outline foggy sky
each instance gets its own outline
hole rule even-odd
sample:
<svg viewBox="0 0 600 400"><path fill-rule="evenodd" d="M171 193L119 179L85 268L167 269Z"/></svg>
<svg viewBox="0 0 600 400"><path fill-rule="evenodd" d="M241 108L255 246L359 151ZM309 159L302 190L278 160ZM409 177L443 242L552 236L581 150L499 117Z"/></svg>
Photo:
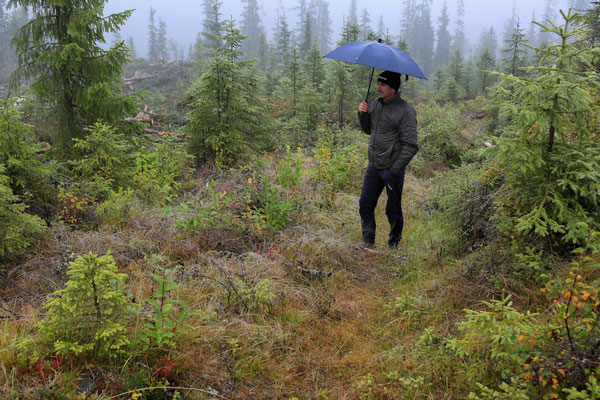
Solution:
<svg viewBox="0 0 600 400"><path fill-rule="evenodd" d="M109 0L105 9L105 14L131 9L137 9L120 32L124 40L132 35L139 56L146 56L148 36L148 19L150 6L157 11L155 19L158 27L158 18L165 20L167 28L167 37L183 45L187 55L188 48L194 41L198 32L202 30L203 15L200 0ZM512 16L513 0L465 0L465 27L470 46L477 42L483 29L493 26L499 40L501 42L505 23ZM394 38L400 30L400 23L403 1L397 0L357 0L357 13L359 17L365 7L370 13L372 30L376 30L380 16ZM520 0L515 2L522 29L527 31L534 9L537 21L541 21L544 10L545 0ZM330 0L330 14L334 31L332 35L332 47L338 41L344 16L349 14L351 0ZM273 37L273 31L277 15L277 0L258 0L258 4L262 6L261 18L269 39ZM245 5L241 0L222 0L222 19L234 18L239 29L241 19L240 15ZM291 29L296 27L297 13L295 9L298 0L284 0L282 3ZM449 28L450 32L454 32L456 17L456 0L446 0L448 6L451 23ZM432 15L434 30L445 0L433 0ZM569 0L555 0L557 15L559 8L568 9ZM110 42L113 37L106 37Z"/></svg>

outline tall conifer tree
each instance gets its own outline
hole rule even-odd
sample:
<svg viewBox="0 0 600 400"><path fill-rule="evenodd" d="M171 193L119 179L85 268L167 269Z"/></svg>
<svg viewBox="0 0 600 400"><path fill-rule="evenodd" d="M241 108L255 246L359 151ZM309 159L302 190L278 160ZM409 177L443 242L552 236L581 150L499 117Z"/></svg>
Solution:
<svg viewBox="0 0 600 400"><path fill-rule="evenodd" d="M29 18L28 10L24 7L20 7L13 10L11 13L5 12L6 20L7 22L6 51L4 55L4 64L12 67L16 66L18 62L14 49L10 44L12 39L20 28L29 22L30 16ZM6 8L10 8L8 3Z"/></svg>
<svg viewBox="0 0 600 400"><path fill-rule="evenodd" d="M584 20L589 30L587 38L587 43L589 47L594 48L600 47L600 1L593 1L591 5L589 10L584 14ZM595 65L595 69L600 72L600 61L597 61Z"/></svg>
<svg viewBox="0 0 600 400"><path fill-rule="evenodd" d="M204 45L203 37L202 32L197 32L196 38L192 47L190 53L191 60L197 64L198 69L202 69L202 63L206 57L206 51Z"/></svg>
<svg viewBox="0 0 600 400"><path fill-rule="evenodd" d="M325 77L325 68L323 63L323 59L320 53L318 46L315 41L312 47L304 61L303 66L303 72L308 85L315 89L319 87L323 81Z"/></svg>
<svg viewBox="0 0 600 400"><path fill-rule="evenodd" d="M433 72L432 64L434 49L434 35L431 18L431 12L429 0L422 0L417 9L417 18L414 29L414 37L418 38L411 47L411 51L419 65L423 68L423 72L427 75Z"/></svg>
<svg viewBox="0 0 600 400"><path fill-rule="evenodd" d="M130 10L107 16L103 15L106 0L63 0L59 2L51 0L11 0L8 5L26 7L33 13L33 19L18 30L12 42L18 56L19 66L13 75L12 80L14 86L25 80L30 80L33 92L43 100L47 101L55 108L58 121L57 138L64 155L68 157L73 144L72 140L82 135L84 126L100 119L110 123L122 120L125 114L134 110L133 100L121 98L118 83L123 73L122 65L129 60L127 47L121 42L106 50L101 47L105 42L104 33L116 32L134 10Z"/></svg>
<svg viewBox="0 0 600 400"><path fill-rule="evenodd" d="M447 65L450 57L451 36L448 29L450 21L448 13L446 1L445 1L440 15L438 19L437 40L435 53L433 62L434 66L434 69Z"/></svg>
<svg viewBox="0 0 600 400"><path fill-rule="evenodd" d="M221 47L222 43L221 39L222 33L222 23L220 18L221 16L220 8L222 3L218 0L203 0L203 5L204 19L202 23L203 28L202 32L203 42L206 57L209 58L213 51Z"/></svg>
<svg viewBox="0 0 600 400"><path fill-rule="evenodd" d="M310 49L312 45L313 41L313 19L311 13L307 12L304 16L302 20L303 29L302 30L303 35L300 39L299 52L301 57L305 57Z"/></svg>
<svg viewBox="0 0 600 400"><path fill-rule="evenodd" d="M5 0L0 0L0 69L8 65L10 58L10 50L9 45L10 41L9 26L9 16L5 9L6 4Z"/></svg>
<svg viewBox="0 0 600 400"><path fill-rule="evenodd" d="M163 61L167 61L169 58L169 53L167 36L166 27L166 23L163 19L159 19L159 27L157 31L157 53L158 59L161 59Z"/></svg>
<svg viewBox="0 0 600 400"><path fill-rule="evenodd" d="M130 57L131 59L135 59L138 57L136 48L133 36L129 35L127 38L127 47L129 50Z"/></svg>
<svg viewBox="0 0 600 400"><path fill-rule="evenodd" d="M279 23L276 28L275 37L275 42L277 58L279 65L285 69L289 65L291 56L292 36L292 32L289 27L285 13L283 13L279 18Z"/></svg>
<svg viewBox="0 0 600 400"><path fill-rule="evenodd" d="M528 39L529 44L533 46L537 46L538 45L537 40L537 25L533 22L536 21L536 17L535 10L534 10L530 21L526 36ZM526 50L529 58L533 58L535 52L533 49L529 48Z"/></svg>
<svg viewBox="0 0 600 400"><path fill-rule="evenodd" d="M503 36L502 41L505 42L509 41L514 31L518 18L516 12L516 1L513 3L511 16L505 23Z"/></svg>
<svg viewBox="0 0 600 400"><path fill-rule="evenodd" d="M152 61L159 59L158 44L158 34L155 21L155 15L156 11L151 7L149 11L148 40L148 59Z"/></svg>
<svg viewBox="0 0 600 400"><path fill-rule="evenodd" d="M545 4L544 11L542 18L543 19L542 23L547 24L549 20L553 20L556 14L556 0L545 0ZM552 37L551 33L547 32L540 31L539 34L538 44L543 47L543 46L548 45Z"/></svg>
<svg viewBox="0 0 600 400"><path fill-rule="evenodd" d="M477 62L478 72L478 81L482 94L489 87L493 79L493 78L487 71L493 71L495 68L495 64L496 62L491 52L488 48L484 48Z"/></svg>
<svg viewBox="0 0 600 400"><path fill-rule="evenodd" d="M570 0L569 4L570 4L571 9L572 8L578 12L582 13L586 11L590 8L590 1L588 0Z"/></svg>
<svg viewBox="0 0 600 400"><path fill-rule="evenodd" d="M367 39L371 34L372 30L371 25L371 20L370 15L367 9L363 9L360 20L360 39L363 40L367 40Z"/></svg>
<svg viewBox="0 0 600 400"><path fill-rule="evenodd" d="M466 38L464 21L465 17L465 4L464 0L457 0L457 15L455 31L453 40L452 51L460 50L464 54L465 50L467 47L467 38Z"/></svg>
<svg viewBox="0 0 600 400"><path fill-rule="evenodd" d="M495 59L498 54L498 43L495 31L493 25L488 29L484 29L480 37L479 42L476 48L476 54L480 56L487 49Z"/></svg>
<svg viewBox="0 0 600 400"><path fill-rule="evenodd" d="M241 32L245 37L241 49L248 57L257 57L265 45L260 42L264 41L264 28L262 27L257 0L242 0L245 5L242 15L241 24Z"/></svg>
<svg viewBox="0 0 600 400"><path fill-rule="evenodd" d="M368 69L360 66L356 66L341 62L335 61L329 71L329 75L326 81L333 95L331 105L339 126L343 127L345 123L345 116L349 114L350 108L355 106L357 99L358 89L354 76L359 75L355 72L357 67L366 73ZM339 46L354 41L358 40L360 33L360 26L346 19L342 32L341 37L337 44Z"/></svg>
<svg viewBox="0 0 600 400"><path fill-rule="evenodd" d="M306 28L305 20L308 9L307 0L298 0L297 6L295 8L297 15L297 27L294 32L294 41L297 43L301 43L306 36L305 30Z"/></svg>
<svg viewBox="0 0 600 400"><path fill-rule="evenodd" d="M301 104L299 105L300 119L303 125L304 130L310 132L315 130L318 125L320 112L323 106L322 95L320 87L325 78L325 66L317 44L315 41L303 63L302 70L304 84L300 94L300 98Z"/></svg>
<svg viewBox="0 0 600 400"><path fill-rule="evenodd" d="M296 46L294 44L291 54L290 62L288 67L289 75L291 82L292 88L291 92L292 98L291 100L292 104L292 115L295 116L296 114L296 109L298 94L298 90L300 82L300 71L299 58Z"/></svg>
<svg viewBox="0 0 600 400"><path fill-rule="evenodd" d="M350 3L350 7L348 19L350 23L354 24L358 24L358 18L357 1L355 0L351 0Z"/></svg>
<svg viewBox="0 0 600 400"><path fill-rule="evenodd" d="M384 42L388 43L390 42L388 37L389 35L389 31L385 25L383 20L383 16L381 14L378 23L378 25L376 34L378 38L384 39Z"/></svg>
<svg viewBox="0 0 600 400"><path fill-rule="evenodd" d="M401 13L400 26L400 36L406 39L410 48L412 48L412 40L409 39L414 37L416 21L416 6L412 0L405 0L403 12Z"/></svg>
<svg viewBox="0 0 600 400"><path fill-rule="evenodd" d="M511 37L505 41L505 46L502 51L503 55L502 62L503 60L503 70L508 74L516 76L523 76L523 71L521 68L526 66L527 56L526 58L526 53L523 43L526 42L524 33L520 26L520 22L518 20L511 36Z"/></svg>
<svg viewBox="0 0 600 400"><path fill-rule="evenodd" d="M450 62L448 66L448 72L450 77L453 78L457 85L464 87L465 77L465 68L464 59L461 50L457 50L453 52L451 57Z"/></svg>
<svg viewBox="0 0 600 400"><path fill-rule="evenodd" d="M331 44L331 36L333 31L329 8L329 3L325 0L315 0L314 8L316 12L315 29L315 35L319 48L322 53L329 51Z"/></svg>

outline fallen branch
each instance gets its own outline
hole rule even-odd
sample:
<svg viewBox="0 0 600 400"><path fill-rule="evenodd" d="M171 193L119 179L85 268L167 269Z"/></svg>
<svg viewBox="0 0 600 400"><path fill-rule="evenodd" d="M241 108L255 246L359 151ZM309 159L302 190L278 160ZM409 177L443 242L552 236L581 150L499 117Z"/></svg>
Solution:
<svg viewBox="0 0 600 400"><path fill-rule="evenodd" d="M487 112L485 111L476 111L469 115L469 119L472 120L479 120L484 118L487 117Z"/></svg>
<svg viewBox="0 0 600 400"><path fill-rule="evenodd" d="M125 122L132 122L145 123L151 125L155 124L154 123L153 119L151 117L147 116L139 118L140 117L129 117L125 118Z"/></svg>
<svg viewBox="0 0 600 400"><path fill-rule="evenodd" d="M18 314L0 304L0 309L4 311L5 312L12 314L13 315L0 315L0 319L26 319L34 317L42 317L45 315L41 314L24 315Z"/></svg>
<svg viewBox="0 0 600 400"><path fill-rule="evenodd" d="M136 70L132 78L123 78L122 81L124 84L128 84L134 82L151 78L158 76L158 74L154 74L145 72L138 70Z"/></svg>
<svg viewBox="0 0 600 400"><path fill-rule="evenodd" d="M225 345L221 342L219 346L220 347L221 355L223 359L225 365L230 376L231 380L231 389L229 390L235 390L237 383L236 379L235 374L234 374L229 362L228 352Z"/></svg>
<svg viewBox="0 0 600 400"><path fill-rule="evenodd" d="M332 275L332 272L330 271L325 271L309 269L300 267L296 267L299 271L305 274L308 274L316 276L326 276L328 277Z"/></svg>
<svg viewBox="0 0 600 400"><path fill-rule="evenodd" d="M183 137L187 137L185 134L181 133L163 131L155 130L146 128L142 130L142 133L155 134L161 136L166 136Z"/></svg>
<svg viewBox="0 0 600 400"><path fill-rule="evenodd" d="M288 267L295 269L296 269L302 273L317 276L327 276L327 277L332 275L332 271L324 271L313 269L304 268L288 262L284 262L283 264Z"/></svg>
<svg viewBox="0 0 600 400"><path fill-rule="evenodd" d="M216 397L227 400L230 399L219 394L212 390L210 391L202 389L189 387L167 386L155 386L153 387L147 387L134 389L123 393L118 394L108 398L109 400L116 399L120 397L127 396L131 394L140 393L145 391L164 390L181 390L193 392L198 392L207 394L212 397Z"/></svg>

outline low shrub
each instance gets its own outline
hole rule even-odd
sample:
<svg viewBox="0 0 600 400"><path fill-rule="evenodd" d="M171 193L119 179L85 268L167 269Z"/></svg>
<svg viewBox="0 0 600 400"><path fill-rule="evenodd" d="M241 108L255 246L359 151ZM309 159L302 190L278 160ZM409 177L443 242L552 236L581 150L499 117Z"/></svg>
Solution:
<svg viewBox="0 0 600 400"><path fill-rule="evenodd" d="M0 258L7 256L17 255L25 250L35 241L35 237L45 231L46 226L42 219L34 215L31 215L26 212L28 206L21 202L18 196L15 195L9 185L10 178L4 174L6 168L0 163Z"/></svg>
<svg viewBox="0 0 600 400"><path fill-rule="evenodd" d="M109 194L111 190L130 185L133 172L132 144L114 128L102 122L97 122L87 129L88 135L81 139L75 138L73 147L78 157L73 168L88 196L98 199L105 199Z"/></svg>
<svg viewBox="0 0 600 400"><path fill-rule="evenodd" d="M144 323L144 328L139 333L139 338L136 342L144 351L152 348L165 349L175 348L176 344L175 340L177 335L185 332L186 328L191 327L187 323L189 318L199 313L191 310L189 305L184 300L178 299L176 291L181 285L173 279L173 275L177 269L166 268L157 264L161 261L159 257L151 257L151 263L155 272L150 273L156 288L151 298L146 299L152 310L148 321Z"/></svg>
<svg viewBox="0 0 600 400"><path fill-rule="evenodd" d="M106 225L124 226L130 222L138 213L140 211L134 206L135 199L133 190L130 188L126 189L120 188L116 191L111 191L107 199L99 204L96 209L96 214Z"/></svg>
<svg viewBox="0 0 600 400"><path fill-rule="evenodd" d="M366 141L361 142L357 140L358 138L351 139L348 137L349 133L338 129L321 126L318 131L319 137L314 150L314 157L317 165L312 169L311 174L316 183L321 185L320 190L322 198L327 202L332 202L335 198L335 193L339 191L348 191L357 188L362 178L362 173L366 165L367 150L366 147Z"/></svg>
<svg viewBox="0 0 600 400"><path fill-rule="evenodd" d="M33 208L46 210L53 207L52 200L55 194L54 187L50 184L49 179L52 169L49 165L45 165L38 158L36 153L42 146L31 141L31 126L21 122L21 115L10 104L7 100L0 100L0 164L4 164L5 170L3 174L9 178L8 183L14 194Z"/></svg>
<svg viewBox="0 0 600 400"><path fill-rule="evenodd" d="M599 313L600 309L600 281L597 276L599 250L590 238L587 249L577 249L578 256L572 263L568 277L549 281L541 291L547 293L551 306L545 314L537 315L516 310L507 296L503 300L486 302L488 310L475 312L468 309L466 319L458 324L461 336L447 340L447 346L463 361L464 372L473 386L479 389L468 398L477 399L519 399L538 398L551 399L566 398L570 399L591 398L598 394L597 374L600 370L600 363L597 356L600 333Z"/></svg>
<svg viewBox="0 0 600 400"><path fill-rule="evenodd" d="M133 185L139 198L146 203L152 205L163 205L169 202L181 192L181 179L189 170L189 166L193 158L187 151L184 144L173 139L166 138L158 144L142 147L135 153L135 171L133 175Z"/></svg>
<svg viewBox="0 0 600 400"><path fill-rule="evenodd" d="M278 183L283 187L288 189L299 185L303 174L303 158L301 149L299 147L296 153L293 153L290 146L286 146L286 151L284 159L277 166L278 171L277 178Z"/></svg>
<svg viewBox="0 0 600 400"><path fill-rule="evenodd" d="M465 142L462 133L460 123L460 111L451 105L444 106L434 102L430 102L423 106L419 110L419 143L420 149L419 156L425 159L425 161L436 161L450 167L456 167L461 165L461 158L464 150L461 144Z"/></svg>
<svg viewBox="0 0 600 400"><path fill-rule="evenodd" d="M450 245L453 250L460 252L482 245L485 241L491 239L494 228L493 218L496 213L494 203L501 180L501 175L492 173L493 169L487 169L477 164L469 164L447 172L438 174L433 181L436 188L435 192L424 207L434 211L436 218L443 222L452 240Z"/></svg>

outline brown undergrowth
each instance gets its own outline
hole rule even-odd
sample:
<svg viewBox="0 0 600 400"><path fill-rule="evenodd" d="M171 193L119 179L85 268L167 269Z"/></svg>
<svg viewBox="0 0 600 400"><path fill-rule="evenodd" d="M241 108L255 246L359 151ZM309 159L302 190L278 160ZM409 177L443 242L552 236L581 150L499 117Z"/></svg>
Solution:
<svg viewBox="0 0 600 400"><path fill-rule="evenodd" d="M491 279L475 258L448 262L444 230L428 224L425 200L432 189L428 181L409 173L404 187L405 231L401 250L386 250L387 222L384 214L385 194L381 199L376 215L379 228L375 250L358 250L353 245L360 240L357 187L333 195L306 176L296 189L295 212L283 230L257 229L246 224L252 208L244 209L233 202L227 204L227 210L212 208L211 214L194 214L189 208L140 206L118 225L94 216L85 228L60 222L50 227L45 238L31 249L18 265L9 266L2 278L1 302L3 319L0 336L2 368L0 390L10 398L46 398L134 399L138 394L148 399L435 399L460 397L465 391L463 378L453 373L452 360L439 352L441 341L428 350L422 345L425 332L433 335L432 343L456 331L455 324L463 315L463 308L476 306L480 300L497 296ZM102 363L80 357L62 358L42 347L35 323L43 318L45 298L66 284L68 264L77 256L91 252L104 254L110 251L122 273L127 274L125 291L138 307L128 329L135 334L146 329L153 308L147 301L159 287L151 275L170 269L168 278L179 285L169 296L184 301L197 313L189 317L187 329L177 334L172 345L145 349L132 345L127 359ZM218 175L214 187L232 188L247 183L251 207L260 207L252 195L257 176L243 172L236 176ZM208 176L200 176L196 191L183 195L195 205L206 201ZM201 221L189 230L191 217ZM526 289L515 287L515 292L528 293Z"/></svg>

